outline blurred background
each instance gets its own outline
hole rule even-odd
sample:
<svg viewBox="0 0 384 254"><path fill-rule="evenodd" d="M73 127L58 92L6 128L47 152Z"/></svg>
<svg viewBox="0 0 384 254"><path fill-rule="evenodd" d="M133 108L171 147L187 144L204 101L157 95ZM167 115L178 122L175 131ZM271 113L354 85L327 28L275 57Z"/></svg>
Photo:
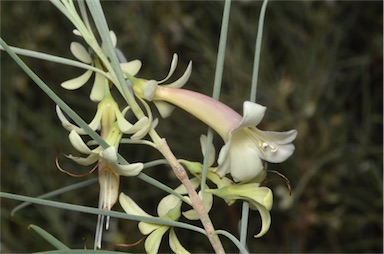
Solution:
<svg viewBox="0 0 384 254"><path fill-rule="evenodd" d="M275 192L271 230L259 240L252 237L260 230L260 218L257 212L250 213L248 246L251 252L268 253L365 253L382 252L383 244L383 7L382 1L271 1L267 8L262 49L257 101L268 108L259 129L281 131L298 129L295 154L283 164L269 164L268 168L283 173L290 181L293 192L290 196L285 181L271 173L267 185ZM167 75L173 52L179 54L179 62L173 81L183 73L189 61L193 61L193 73L185 88L211 95L212 91L223 7L223 1L160 1L152 2L104 1L103 5L110 27L117 34L119 47L129 60L140 59L144 64L138 76L159 81ZM30 196L37 196L56 189L97 177L96 172L84 178L74 178L60 172L55 165L55 157L59 152L74 153L69 143L67 130L63 129L55 113L55 104L28 78L6 53L1 51L1 191ZM19 253L52 250L52 246L34 232L28 229L28 224L35 224L45 229L71 248L92 248L97 216L35 205L24 208L11 217L11 210L21 202L1 198L1 252ZM74 59L69 50L70 41L82 41L72 33L73 26L49 1L1 1L1 37L10 45ZM234 1L232 5L221 96L221 100L241 113L243 101L249 99L255 40L261 1ZM66 91L60 87L60 83L81 74L82 70L44 61L23 57L32 69L57 93L88 122L94 117L96 105L88 99L91 85L87 85L76 91ZM176 110L168 120L159 122L158 132L166 138L177 157L197 161L202 160L198 139L208 128L181 110ZM130 247L117 247L113 244L131 244L142 238L136 222L111 219L111 229L104 233L104 248L128 252L144 252L143 243ZM129 195L149 213L156 215L156 203L166 194L135 178L122 178L120 190ZM225 229L236 235L241 211L241 203L229 207L221 200L215 199L211 216L217 229ZM93 185L52 198L63 202L96 207L98 198L98 184ZM193 232L177 230L181 243L192 252L207 252L211 250L205 237ZM124 145L120 151L128 161L147 161L160 158L160 154L148 148ZM179 185L168 167L158 166L144 171L148 174L174 188ZM90 169L70 162L62 156L60 162L63 168L72 172L84 173ZM227 252L237 252L236 248L229 240L222 238ZM162 252L170 252L166 235L160 248ZM219 137L215 136L217 151L222 144ZM113 209L122 211L117 203Z"/></svg>

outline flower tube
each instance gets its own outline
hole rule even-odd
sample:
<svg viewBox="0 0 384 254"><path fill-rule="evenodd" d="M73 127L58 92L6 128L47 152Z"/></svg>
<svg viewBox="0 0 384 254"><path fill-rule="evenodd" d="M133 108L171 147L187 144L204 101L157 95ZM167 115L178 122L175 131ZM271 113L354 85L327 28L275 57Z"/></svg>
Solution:
<svg viewBox="0 0 384 254"><path fill-rule="evenodd" d="M230 173L236 182L253 180L263 169L262 160L275 163L283 162L291 156L295 148L291 142L297 137L297 130L292 130L285 132L262 131L254 127L259 124L264 116L266 108L256 103L245 101L243 105L243 116L242 116L226 105L205 95L195 92L183 89L158 86L157 84L148 82L142 86L143 90L152 91L151 93L143 93L147 100L167 102L183 109L196 117L205 123L217 132L221 136L225 143L219 154L217 173L222 177L228 173Z"/></svg>

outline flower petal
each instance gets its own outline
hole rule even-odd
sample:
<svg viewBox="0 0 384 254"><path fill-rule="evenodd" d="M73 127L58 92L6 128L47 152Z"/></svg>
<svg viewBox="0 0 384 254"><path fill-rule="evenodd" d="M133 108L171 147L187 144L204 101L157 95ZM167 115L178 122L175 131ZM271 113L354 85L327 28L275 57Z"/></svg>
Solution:
<svg viewBox="0 0 384 254"><path fill-rule="evenodd" d="M206 135L202 135L201 134L200 139L201 150L204 157L207 155L205 153L206 151L207 136ZM210 150L209 159L208 166L214 165L213 164L215 160L215 148L211 142L210 145Z"/></svg>
<svg viewBox="0 0 384 254"><path fill-rule="evenodd" d="M100 126L101 119L102 115L103 112L101 110L97 110L96 114L93 119L88 125L92 130L95 130L99 128ZM85 131L84 131L84 134L88 134ZM79 133L78 131L79 134L83 134L83 133Z"/></svg>
<svg viewBox="0 0 384 254"><path fill-rule="evenodd" d="M81 33L79 33L81 32L76 29L75 29L71 32L74 32L72 33L78 36L83 37Z"/></svg>
<svg viewBox="0 0 384 254"><path fill-rule="evenodd" d="M211 180L217 187L219 189L228 186L233 185L234 183L233 181L226 177L224 177L220 178L218 174L214 172L208 171L207 174L207 178Z"/></svg>
<svg viewBox="0 0 384 254"><path fill-rule="evenodd" d="M297 135L297 131L293 129L293 130L288 131L284 132L266 131L264 131L257 129L257 134L267 141L271 141L277 144L286 144L290 143L295 140L295 139Z"/></svg>
<svg viewBox="0 0 384 254"><path fill-rule="evenodd" d="M147 238L145 242L145 249L147 253L152 254L158 253L159 248L162 238L165 233L169 228L169 226L162 226L151 233Z"/></svg>
<svg viewBox="0 0 384 254"><path fill-rule="evenodd" d="M273 202L273 195L272 190L266 187L260 187L260 191L261 190L265 192L263 199L262 197L262 202L260 202L269 212L272 208Z"/></svg>
<svg viewBox="0 0 384 254"><path fill-rule="evenodd" d="M241 122L237 128L235 129L240 129L240 128L252 126L256 126L260 123L264 116L266 109L267 108L263 106L249 101L245 101L243 104L243 117Z"/></svg>
<svg viewBox="0 0 384 254"><path fill-rule="evenodd" d="M67 130L70 131L75 130L78 134L83 135L87 134L87 132L83 129L69 122L69 121L64 115L62 111L58 105L56 105L56 112L60 121L62 122L62 126ZM101 115L99 111L98 110L93 120L89 123L89 127L93 130L95 130L98 128L100 120Z"/></svg>
<svg viewBox="0 0 384 254"><path fill-rule="evenodd" d="M128 74L132 76L134 76L138 73L142 66L142 62L139 60L135 60L124 63L121 63L120 66L123 72L123 73Z"/></svg>
<svg viewBox="0 0 384 254"><path fill-rule="evenodd" d="M257 204L264 206L269 212L272 208L273 202L273 194L271 190L267 187L259 187L259 184L253 183L249 183L251 184L247 184L241 185L235 190L232 192L234 193L232 198L236 199L240 199L248 201L250 204L250 208L254 210L257 210Z"/></svg>
<svg viewBox="0 0 384 254"><path fill-rule="evenodd" d="M150 217L154 217L148 214L143 210L128 196L123 193L122 192L119 196L119 200L120 204L126 213L129 214L139 216Z"/></svg>
<svg viewBox="0 0 384 254"><path fill-rule="evenodd" d="M62 111L58 105L56 105L56 112L58 117L62 124L62 125L66 130L70 131L74 129L76 130L76 131L81 129L82 130L81 128L75 125L74 125L68 121L68 120L64 115Z"/></svg>
<svg viewBox="0 0 384 254"><path fill-rule="evenodd" d="M154 224L145 222L139 222L138 225L138 227L141 233L145 235L148 235L162 226L163 225L158 224Z"/></svg>
<svg viewBox="0 0 384 254"><path fill-rule="evenodd" d="M190 61L185 72L184 73L179 79L169 84L165 85L163 85L164 87L179 88L180 88L185 85L185 84L189 79L192 72L192 62Z"/></svg>
<svg viewBox="0 0 384 254"><path fill-rule="evenodd" d="M158 87L158 85L157 81L153 80L148 80L145 84L144 82L143 88L144 94L144 98L149 101L153 101L152 100L155 95L155 93Z"/></svg>
<svg viewBox="0 0 384 254"><path fill-rule="evenodd" d="M93 101L97 102L101 101L104 97L105 89L105 85L107 85L108 79L107 81L106 77L99 73L96 73L92 88L90 95L90 99Z"/></svg>
<svg viewBox="0 0 384 254"><path fill-rule="evenodd" d="M135 132L135 134L131 136L131 139L135 140L142 139L148 132L152 125L148 117L143 117L133 125L131 129L129 130L131 134Z"/></svg>
<svg viewBox="0 0 384 254"><path fill-rule="evenodd" d="M266 148L263 153L259 153L260 158L269 162L275 163L279 163L283 162L289 158L293 153L295 149L295 146L292 144L288 144L284 145L277 145L277 149L276 151L271 149L270 147L266 147Z"/></svg>
<svg viewBox="0 0 384 254"><path fill-rule="evenodd" d="M266 234L270 227L271 221L271 217L269 212L265 207L260 204L256 204L257 209L259 212L261 217L262 225L260 232L256 235L253 236L256 238L258 238Z"/></svg>
<svg viewBox="0 0 384 254"><path fill-rule="evenodd" d="M90 64L92 63L92 60L88 52L84 46L77 42L72 42L70 45L70 50L75 57L79 60L85 63Z"/></svg>
<svg viewBox="0 0 384 254"><path fill-rule="evenodd" d="M99 171L99 176L98 174L99 180L100 191L99 198L100 202L99 204L101 209L111 210L111 209L116 202L118 198L119 188L119 184L120 180L119 175L118 175L109 168L109 165L102 161L99 163L106 165L100 170Z"/></svg>
<svg viewBox="0 0 384 254"><path fill-rule="evenodd" d="M158 110L162 118L165 118L169 117L175 108L175 106L174 106L169 103L162 101L155 101L154 103Z"/></svg>
<svg viewBox="0 0 384 254"><path fill-rule="evenodd" d="M111 167L115 172L122 176L135 176L139 174L140 174L144 167L143 163L130 163L132 164L124 165L117 164Z"/></svg>
<svg viewBox="0 0 384 254"><path fill-rule="evenodd" d="M180 216L181 201L180 198L179 198L174 195L171 194L166 196L159 202L157 209L157 212L159 216L164 218L165 217L172 220L177 220Z"/></svg>
<svg viewBox="0 0 384 254"><path fill-rule="evenodd" d="M173 56L169 72L167 76L162 80L157 83L162 83L169 79L171 77L175 70L177 65L178 60L178 56L175 52L173 55Z"/></svg>
<svg viewBox="0 0 384 254"><path fill-rule="evenodd" d="M109 165L117 174L125 176L135 176L139 174L142 170L144 166L143 167L143 163L135 163L123 165L119 164L118 161L116 148L113 146L111 146L101 152L100 155L102 157L107 161Z"/></svg>
<svg viewBox="0 0 384 254"><path fill-rule="evenodd" d="M169 240L169 244L171 249L174 253L181 254L186 254L191 253L185 249L181 244L178 239L173 228L170 229Z"/></svg>
<svg viewBox="0 0 384 254"><path fill-rule="evenodd" d="M116 110L116 115L118 126L121 132L126 133L130 133L129 131L132 127L133 126L129 121L125 119L122 113L118 110Z"/></svg>
<svg viewBox="0 0 384 254"><path fill-rule="evenodd" d="M74 130L72 130L69 135L69 139L74 148L78 151L85 154L92 154L92 150L86 145L78 133Z"/></svg>
<svg viewBox="0 0 384 254"><path fill-rule="evenodd" d="M246 131L241 130L234 133L231 138L232 140L229 150L228 156L230 161L230 171L231 175L236 182L241 181L245 181L251 179L255 177L262 171L263 167L262 162L259 156L260 152L257 145L254 140L250 139Z"/></svg>
<svg viewBox="0 0 384 254"><path fill-rule="evenodd" d="M62 83L61 84L62 87L68 90L74 90L79 88L85 84L89 79L91 76L93 72L90 70L88 70L80 76L66 81Z"/></svg>
<svg viewBox="0 0 384 254"><path fill-rule="evenodd" d="M127 214L129 214L138 216L149 217L153 218L154 217L148 214L140 207L128 196L123 193L122 192L119 196L119 202L123 209ZM153 224L152 223L140 222L138 225L139 229L142 234L147 235L149 234L155 230L161 227L161 225Z"/></svg>
<svg viewBox="0 0 384 254"><path fill-rule="evenodd" d="M252 136L259 140L259 156L264 160L275 163L279 163L284 161L291 156L295 149L294 145L290 143L296 138L297 132L298 131L294 130L284 132L262 131L254 127L247 130L250 134Z"/></svg>
<svg viewBox="0 0 384 254"><path fill-rule="evenodd" d="M67 155L66 157L72 160L78 164L81 165L85 166L89 166L89 165L93 164L99 160L99 156L96 154L90 154L89 156L84 158L85 157L76 157L71 155Z"/></svg>
<svg viewBox="0 0 384 254"><path fill-rule="evenodd" d="M230 157L228 154L230 150L231 142L231 140L229 140L221 149L219 153L218 159L217 161L219 166L216 168L215 173L216 173L221 177L225 176L228 172L229 174L230 166Z"/></svg>

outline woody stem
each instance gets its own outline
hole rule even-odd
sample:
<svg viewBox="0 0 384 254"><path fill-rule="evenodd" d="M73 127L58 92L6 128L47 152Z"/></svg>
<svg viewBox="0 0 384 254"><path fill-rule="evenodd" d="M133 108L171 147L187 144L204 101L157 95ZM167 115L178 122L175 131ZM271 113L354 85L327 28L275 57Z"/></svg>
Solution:
<svg viewBox="0 0 384 254"><path fill-rule="evenodd" d="M220 240L215 230L211 220L207 212L204 207L202 199L200 198L195 189L191 183L185 170L178 161L170 149L165 139L161 139L160 143L159 143L157 148L161 152L172 168L176 176L182 183L186 189L191 200L192 206L199 216L201 222L207 234L207 236L212 246L216 253L225 253L224 249Z"/></svg>

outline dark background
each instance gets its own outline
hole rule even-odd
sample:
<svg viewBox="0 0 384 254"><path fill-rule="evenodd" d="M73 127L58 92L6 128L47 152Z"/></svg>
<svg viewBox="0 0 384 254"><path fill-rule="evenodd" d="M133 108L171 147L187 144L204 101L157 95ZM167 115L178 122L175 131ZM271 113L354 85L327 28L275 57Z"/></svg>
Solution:
<svg viewBox="0 0 384 254"><path fill-rule="evenodd" d="M268 185L274 192L271 230L260 239L252 239L260 228L258 212L251 212L248 243L251 252L310 253L382 252L383 228L383 151L383 113L383 1L303 1L291 2L271 1L267 8L262 49L257 102L269 107L259 129L282 131L294 128L298 130L295 154L283 164L269 164L269 169L277 170L290 179L293 193L289 196L285 183L271 173ZM173 80L181 75L189 61L193 60L193 73L185 88L211 95L223 7L223 2L191 2L181 1L147 2L102 2L111 29L117 33L119 47L129 59L140 59L144 65L138 76L159 80L166 76L173 53L179 53L179 64ZM62 187L96 177L96 173L83 178L73 178L58 171L54 164L57 152L73 153L67 134L55 114L54 103L25 75L6 53L1 52L1 191L30 196L37 196ZM40 226L72 248L92 248L96 220L96 216L35 205L27 207L11 217L10 212L20 202L1 199L1 252L29 252L51 250L52 246L27 227L30 223ZM79 38L71 33L73 26L49 1L37 2L1 1L1 37L10 45L72 58L68 45ZM241 113L243 101L249 98L255 39L261 1L234 1L232 5L221 100ZM62 89L59 83L81 74L82 70L53 63L23 57L33 70L57 93L87 121L92 119L96 105L88 99L90 84L75 92ZM159 122L158 132L168 140L176 156L197 161L202 159L198 139L206 130L205 126L181 110L176 110L168 120ZM133 243L141 238L136 222L112 219L110 230L104 233L104 247L127 252L143 252L143 244L131 247L114 247L110 245L121 243ZM121 190L131 196L150 213L155 215L156 203L166 194L135 178L121 178ZM215 226L237 234L237 224L241 212L239 203L228 208L222 200L216 199L211 214ZM98 188L96 184L86 188L61 195L53 200L97 207ZM190 252L206 252L211 250L206 239L196 233L178 229L180 241ZM146 161L161 157L158 153L146 148L124 145L121 152L128 161ZM174 187L178 185L169 168L158 166L144 172ZM61 158L62 167L73 172L85 172L89 170ZM223 238L226 251L233 252L238 251L227 239ZM160 251L170 252L165 235ZM220 138L216 135L215 142L221 146ZM122 210L118 203L113 209Z"/></svg>

